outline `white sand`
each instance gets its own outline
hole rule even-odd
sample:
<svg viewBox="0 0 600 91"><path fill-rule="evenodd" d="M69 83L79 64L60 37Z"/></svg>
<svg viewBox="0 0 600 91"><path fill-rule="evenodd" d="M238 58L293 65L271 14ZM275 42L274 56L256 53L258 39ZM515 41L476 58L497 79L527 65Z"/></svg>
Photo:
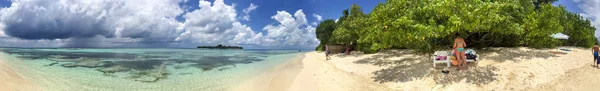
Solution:
<svg viewBox="0 0 600 91"><path fill-rule="evenodd" d="M595 68L595 67L590 66L586 66L576 69L570 70L572 71L567 72L567 74L560 77L548 83L544 84L541 85L535 88L529 90L536 91L598 91L600 88L600 69ZM589 63L590 65L593 63Z"/></svg>
<svg viewBox="0 0 600 91"><path fill-rule="evenodd" d="M0 91L35 91L36 86L35 86L21 76L16 72L9 67L4 61L4 59L0 58Z"/></svg>
<svg viewBox="0 0 600 91"><path fill-rule="evenodd" d="M600 88L599 84L573 85L576 84L581 84L579 81L595 82L600 83L600 69L591 69L592 59L590 50L582 48L569 48L574 50L565 55L548 53L549 49L513 48L490 48L483 50L477 50L480 55L480 60L475 63L469 63L468 70L455 71L456 67L451 67L451 73L446 75L440 72L446 64L438 64L438 68L433 68L430 56L426 54L419 54L413 53L408 50L398 50L382 52L374 54L337 55L326 61L323 52L313 52L305 54L303 61L303 68L298 75L289 90L300 91L343 91L374 91L397 90L414 91L465 90L469 91L494 90L498 91L531 90L571 90L575 87ZM584 88L576 90L591 90ZM566 85L561 87L557 85Z"/></svg>
<svg viewBox="0 0 600 91"><path fill-rule="evenodd" d="M267 71L268 72L255 76L248 81L242 82L243 83L239 86L233 89L235 91L285 91L289 90L290 87L294 80L298 75L298 74L302 68L303 69L302 59L304 58L304 54L297 54L299 55L294 58L290 59L290 61L283 64Z"/></svg>
<svg viewBox="0 0 600 91"><path fill-rule="evenodd" d="M362 76L346 71L337 68L338 66L333 65L327 61L324 60L324 54L315 52L305 54L306 57L302 61L304 65L304 69L302 69L289 90L294 91L383 91L390 90L381 84L375 83L371 80Z"/></svg>

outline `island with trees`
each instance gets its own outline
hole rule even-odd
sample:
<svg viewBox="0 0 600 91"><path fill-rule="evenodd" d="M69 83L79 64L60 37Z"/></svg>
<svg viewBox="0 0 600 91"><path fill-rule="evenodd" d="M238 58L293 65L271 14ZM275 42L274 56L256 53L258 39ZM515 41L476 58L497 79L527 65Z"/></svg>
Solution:
<svg viewBox="0 0 600 91"><path fill-rule="evenodd" d="M243 47L237 46L224 46L220 44L216 46L199 46L196 48L200 48L213 49L243 49Z"/></svg>

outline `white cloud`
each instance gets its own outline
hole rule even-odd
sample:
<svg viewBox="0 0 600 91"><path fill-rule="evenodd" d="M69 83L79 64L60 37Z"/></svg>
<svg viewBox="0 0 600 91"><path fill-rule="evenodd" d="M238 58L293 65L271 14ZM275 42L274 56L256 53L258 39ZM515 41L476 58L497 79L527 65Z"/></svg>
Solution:
<svg viewBox="0 0 600 91"><path fill-rule="evenodd" d="M277 14L271 17L271 18L276 20L277 22L278 20L279 25L267 25L262 29L268 31L268 34L266 36L270 41L266 42L269 44L273 44L279 46L296 46L313 47L317 45L318 45L319 41L316 39L315 34L315 29L314 27L307 24L306 16L305 15L302 11L303 10L299 10L294 13L294 16L285 11L277 11Z"/></svg>
<svg viewBox="0 0 600 91"><path fill-rule="evenodd" d="M3 28L4 30L4 24L0 22L0 38L5 37L7 37L7 35L5 35Z"/></svg>
<svg viewBox="0 0 600 91"><path fill-rule="evenodd" d="M153 0L149 1L145 0L13 0L11 7L0 9L0 46L39 47L82 46L84 47L95 46L107 47L132 45L136 46L151 45L155 44L178 45L190 44L194 46L198 44L204 44L209 45L216 44L237 45L246 44L259 46L280 47L292 46L297 47L313 48L319 43L315 36L315 25L309 25L305 14L300 10L296 11L293 15L285 11L277 11L277 14L271 17L279 23L275 25L267 25L262 29L267 31L257 33L250 28L250 26L240 23L238 14L242 14L249 17L247 14L253 11L259 6L252 4L241 12L237 12L235 8L235 4L227 5L221 0L216 0L212 2L200 0L198 5L199 9L189 11L185 11L184 7L179 4L188 0ZM186 20L182 22L174 18L181 16Z"/></svg>
<svg viewBox="0 0 600 91"><path fill-rule="evenodd" d="M250 6L244 9L243 12L247 14L248 13L256 9L258 6L253 4L254 3L250 3Z"/></svg>
<svg viewBox="0 0 600 91"><path fill-rule="evenodd" d="M13 0L11 7L0 10L0 19L3 23L5 34L14 37L25 39L31 39L35 40L40 39L71 39L75 38L79 39L94 38L98 36L109 38L121 37L128 38L136 38L144 42L161 42L174 40L178 32L176 29L180 24L175 19L176 16L180 15L184 12L179 6L180 1L176 0L155 0L151 1L141 0ZM90 41L81 41L84 42L92 42Z"/></svg>
<svg viewBox="0 0 600 91"><path fill-rule="evenodd" d="M322 16L315 14L313 14L313 18L314 16L317 20L318 21L322 21Z"/></svg>
<svg viewBox="0 0 600 91"><path fill-rule="evenodd" d="M577 6L585 12L581 14L582 17L590 19L591 22L593 26L594 26L598 29L595 32L595 36L598 37L600 37L600 10L599 12L600 6L600 1L598 0L572 0L579 5Z"/></svg>
<svg viewBox="0 0 600 91"><path fill-rule="evenodd" d="M337 23L339 19L335 19L336 24Z"/></svg>
<svg viewBox="0 0 600 91"><path fill-rule="evenodd" d="M201 0L199 7L201 8L188 13L183 16L187 20L183 23L183 27L185 32L175 40L179 41L206 44L259 44L254 39L261 39L254 36L263 36L255 33L250 27L240 23L236 18L237 14L235 9L233 5L228 5L223 2L223 0L215 0L213 3L206 1Z"/></svg>
<svg viewBox="0 0 600 91"><path fill-rule="evenodd" d="M243 10L244 16L241 18L244 20L249 21L250 19L249 13L252 11L254 11L257 7L258 9L258 6L253 4L254 3L250 3L250 6L246 8Z"/></svg>

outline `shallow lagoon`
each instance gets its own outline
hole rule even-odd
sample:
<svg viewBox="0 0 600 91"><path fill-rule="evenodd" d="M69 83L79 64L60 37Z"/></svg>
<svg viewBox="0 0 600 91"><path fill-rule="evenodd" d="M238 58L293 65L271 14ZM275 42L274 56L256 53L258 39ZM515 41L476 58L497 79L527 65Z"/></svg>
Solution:
<svg viewBox="0 0 600 91"><path fill-rule="evenodd" d="M123 48L117 49L90 49L76 48L64 49L60 48L54 49L32 49L4 48L0 50L3 54L1 55L4 60L8 60L8 64L25 77L46 90L229 90L242 82L284 63L298 54L298 50L220 50L198 49L161 49L141 48L127 49Z"/></svg>

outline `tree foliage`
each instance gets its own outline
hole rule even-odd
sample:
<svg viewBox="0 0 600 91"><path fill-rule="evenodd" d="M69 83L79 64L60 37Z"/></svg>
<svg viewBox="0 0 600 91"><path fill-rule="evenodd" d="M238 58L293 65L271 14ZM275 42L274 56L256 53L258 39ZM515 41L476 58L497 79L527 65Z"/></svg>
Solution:
<svg viewBox="0 0 600 91"><path fill-rule="evenodd" d="M317 39L321 40L320 41L320 45L318 46L317 46L316 50L323 50L322 46L329 43L331 36L336 27L336 25L335 21L331 19L329 19L322 21L317 27L315 32L316 34Z"/></svg>
<svg viewBox="0 0 600 91"><path fill-rule="evenodd" d="M344 14L349 14L341 17L344 19L338 21L339 25L335 29L332 36L333 41L331 41L332 43L339 44L347 44L356 43L359 37L358 31L362 31L363 28L364 30L365 23L364 25L364 20L366 16L360 7L359 5L353 4L350 9L350 12L344 11Z"/></svg>
<svg viewBox="0 0 600 91"><path fill-rule="evenodd" d="M366 52L374 52L381 50L399 48L405 48L414 49L420 51L430 51L440 49L446 49L450 48L456 33L460 34L465 39L469 47L510 47L523 46L539 48L549 48L562 45L574 46L589 47L596 41L594 34L595 28L591 25L589 20L584 19L577 14L573 13L567 11L564 6L554 6L550 4L557 0L388 0L384 3L381 3L374 8L370 14L364 14L358 5L352 5L349 10L343 10L344 14L337 23L330 39L330 43L339 44L356 43L358 50ZM567 40L561 40L550 37L551 34L563 33L571 37Z"/></svg>

